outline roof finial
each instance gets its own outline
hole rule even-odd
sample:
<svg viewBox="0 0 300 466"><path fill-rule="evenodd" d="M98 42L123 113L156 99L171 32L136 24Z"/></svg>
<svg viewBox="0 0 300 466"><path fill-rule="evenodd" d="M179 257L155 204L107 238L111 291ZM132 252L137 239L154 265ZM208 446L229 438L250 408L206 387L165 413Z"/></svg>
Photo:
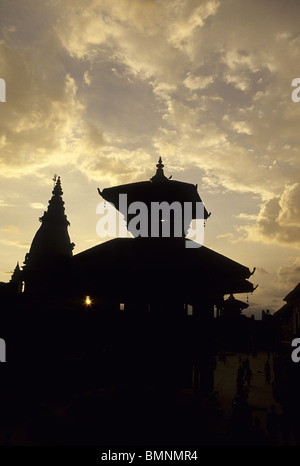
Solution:
<svg viewBox="0 0 300 466"><path fill-rule="evenodd" d="M156 168L163 169L164 165L162 162L161 156L160 155L158 162L159 163L155 166L158 167Z"/></svg>
<svg viewBox="0 0 300 466"><path fill-rule="evenodd" d="M56 183L52 192L53 195L57 195L62 196L63 194L63 192L61 186L60 176L55 175L53 179L55 183L56 180Z"/></svg>
<svg viewBox="0 0 300 466"><path fill-rule="evenodd" d="M162 162L162 160L160 156L158 162L156 165L157 169L156 173L151 179L151 181L164 181L168 180L164 173L163 169L164 165Z"/></svg>

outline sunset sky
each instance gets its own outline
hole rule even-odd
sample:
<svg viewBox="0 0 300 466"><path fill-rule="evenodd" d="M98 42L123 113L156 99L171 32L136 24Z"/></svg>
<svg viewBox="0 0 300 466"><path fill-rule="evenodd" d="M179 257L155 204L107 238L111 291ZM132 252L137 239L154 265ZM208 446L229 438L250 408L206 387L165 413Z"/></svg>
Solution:
<svg viewBox="0 0 300 466"><path fill-rule="evenodd" d="M68 231L78 253L101 242L96 232L96 207L101 200L96 189L148 179L154 174L159 155L164 160L166 176L197 184L199 193L210 215L205 230L204 245L256 271L250 280L259 287L249 298L249 314L260 316L262 309L278 310L283 303L282 299L300 280L300 104L292 101L292 80L300 76L300 2L295 0L7 0L0 0L0 77L6 81L6 102L0 103L0 281L8 281L17 261L22 264L51 195L54 173L61 176L66 212L71 225Z"/></svg>

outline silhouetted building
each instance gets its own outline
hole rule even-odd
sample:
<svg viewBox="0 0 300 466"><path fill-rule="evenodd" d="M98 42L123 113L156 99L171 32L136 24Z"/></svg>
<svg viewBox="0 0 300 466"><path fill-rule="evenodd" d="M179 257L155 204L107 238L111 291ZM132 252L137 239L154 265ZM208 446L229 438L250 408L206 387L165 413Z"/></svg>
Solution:
<svg viewBox="0 0 300 466"><path fill-rule="evenodd" d="M213 321L214 305L231 305L235 315L242 305L233 297L223 302L223 295L250 292L254 290L253 286L248 280L252 274L248 268L204 246L200 247L186 237L189 225L193 219L204 222L209 215L202 203L195 185L172 180L164 175L161 158L157 165L156 174L148 181L117 186L99 191L103 198L114 205L126 218L128 229L135 215L129 208L134 203L144 203L149 213L147 226L142 232L133 227L134 238L114 238L73 256L73 247L68 232L69 223L65 214L60 178L56 181L48 208L40 220L42 224L36 234L26 257L21 279L21 305L27 309L26 318L23 312L24 325L30 326L30 318L40 323L39 349L43 348L51 359L80 359L87 369L83 378L86 381L96 377L98 384L135 385L172 388L195 387L205 396L213 391L214 354L215 350ZM154 225L151 211L154 202L158 208L163 202L174 207L173 211L158 209L159 221ZM55 335L56 341L56 353L47 349ZM127 196L126 207L120 200L120 193ZM183 212L189 206L178 222L177 212ZM170 230L166 236L166 223ZM100 368L95 376L95 367ZM32 352L37 348L33 343Z"/></svg>
<svg viewBox="0 0 300 466"><path fill-rule="evenodd" d="M299 401L300 381L299 362L292 361L292 351L297 349L291 346L292 340L300 337L300 282L292 291L285 296L284 300L286 303L279 310L274 313L273 317L276 324L278 336L278 353L274 361L274 373L275 379L273 383L273 393L275 398L282 406L285 417L288 421L289 430L293 432L293 436L297 445L300 445L300 430L299 426L300 406Z"/></svg>
<svg viewBox="0 0 300 466"><path fill-rule="evenodd" d="M284 300L286 303L279 310L275 312L274 316L277 322L280 329L281 335L281 341L290 346L292 340L299 331L300 323L300 282L289 294L285 296Z"/></svg>
<svg viewBox="0 0 300 466"><path fill-rule="evenodd" d="M246 303L237 299L231 294L228 298L221 303L217 305L217 317L223 316L228 317L237 317L241 315L242 310L246 309L249 305Z"/></svg>
<svg viewBox="0 0 300 466"><path fill-rule="evenodd" d="M60 290L62 284L66 278L61 283L61 271L70 264L70 260L72 257L72 251L75 245L71 243L68 231L69 222L65 214L64 203L62 199L63 192L62 191L60 177L58 177L52 192L53 195L49 202L48 208L40 219L41 225L34 237L28 254L26 254L23 271L23 279L26 292L38 293L40 294L44 291L50 291L51 294L55 293L58 287Z"/></svg>
<svg viewBox="0 0 300 466"><path fill-rule="evenodd" d="M186 247L193 241L186 239L186 233L192 219L206 220L209 216L206 209L197 212L197 203L202 202L195 185L171 180L164 175L161 159L157 165L157 171L150 181L128 184L105 189L100 193L104 199L114 204L130 225L133 215L128 210L128 206L137 203L146 204L148 215L148 230L140 232L132 231L136 238L117 238L97 246L74 256L74 282L79 295L92 297L95 309L107 310L122 315L122 322L126 319L126 333L131 337L132 351L127 360L139 351L138 374L142 372L143 365L140 361L147 361L146 371L150 378L149 383L160 384L164 383L175 386L198 387L203 394L213 391L214 345L213 315L214 305L220 302L227 293L253 292L253 285L246 280L252 275L249 269L205 247ZM165 215L162 210L155 238L151 236L153 224L151 215L153 204L162 202L183 207L189 202L191 206L190 215L183 219L180 231L176 230L176 219ZM124 355L128 346L128 339L126 336L127 345L121 337L119 351ZM164 236L164 227L166 222L170 223L169 237ZM120 205L120 194L127 195L127 204ZM152 373L148 368L151 360Z"/></svg>

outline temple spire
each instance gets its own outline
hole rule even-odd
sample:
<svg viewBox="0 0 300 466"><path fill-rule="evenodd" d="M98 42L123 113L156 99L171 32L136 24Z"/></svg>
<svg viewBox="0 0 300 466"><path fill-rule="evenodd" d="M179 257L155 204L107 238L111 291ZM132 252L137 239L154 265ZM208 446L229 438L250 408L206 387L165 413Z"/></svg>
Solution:
<svg viewBox="0 0 300 466"><path fill-rule="evenodd" d="M162 160L160 156L157 165L156 164L157 169L156 173L150 180L153 182L163 181L167 181L168 179L164 174L164 173L163 169L164 165L162 162Z"/></svg>
<svg viewBox="0 0 300 466"><path fill-rule="evenodd" d="M62 198L63 192L62 190L60 177L58 177L55 182L54 188L52 192L53 195L49 202L48 208L46 212L44 212L43 216L39 219L42 223L50 221L53 222L68 226L70 225L65 214L64 204L65 204Z"/></svg>
<svg viewBox="0 0 300 466"><path fill-rule="evenodd" d="M56 178L56 174L54 178L54 179L56 182L53 190L52 193L54 195L62 196L63 194L63 192L61 187L61 183L60 176L58 176L57 180Z"/></svg>
<svg viewBox="0 0 300 466"><path fill-rule="evenodd" d="M62 190L60 177L55 176L54 179L55 184L52 192L52 196L49 202L47 210L39 219L42 224L36 234L32 242L29 254L26 255L25 263L27 266L38 267L45 266L58 260L71 257L74 245L70 240L68 232L68 227L70 224L65 213L64 202L62 198L63 192Z"/></svg>

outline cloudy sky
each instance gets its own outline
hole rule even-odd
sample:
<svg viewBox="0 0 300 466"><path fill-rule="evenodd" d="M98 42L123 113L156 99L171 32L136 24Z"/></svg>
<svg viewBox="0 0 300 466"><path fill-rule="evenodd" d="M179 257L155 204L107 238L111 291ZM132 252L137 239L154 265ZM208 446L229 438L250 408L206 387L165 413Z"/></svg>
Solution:
<svg viewBox="0 0 300 466"><path fill-rule="evenodd" d="M54 173L61 176L67 215L71 225L69 232L77 253L100 242L96 232L98 195L97 188L147 179L153 175L158 157L163 157L166 175L182 181L197 183L199 192L211 216L206 224L204 244L256 271L251 281L259 286L249 298L249 313L260 314L261 309L277 310L283 303L282 299L300 280L300 104L292 101L292 80L300 76L299 0L145 0L0 0L0 77L6 81L6 102L0 103L0 281L8 281L17 261L23 261L52 192Z"/></svg>

